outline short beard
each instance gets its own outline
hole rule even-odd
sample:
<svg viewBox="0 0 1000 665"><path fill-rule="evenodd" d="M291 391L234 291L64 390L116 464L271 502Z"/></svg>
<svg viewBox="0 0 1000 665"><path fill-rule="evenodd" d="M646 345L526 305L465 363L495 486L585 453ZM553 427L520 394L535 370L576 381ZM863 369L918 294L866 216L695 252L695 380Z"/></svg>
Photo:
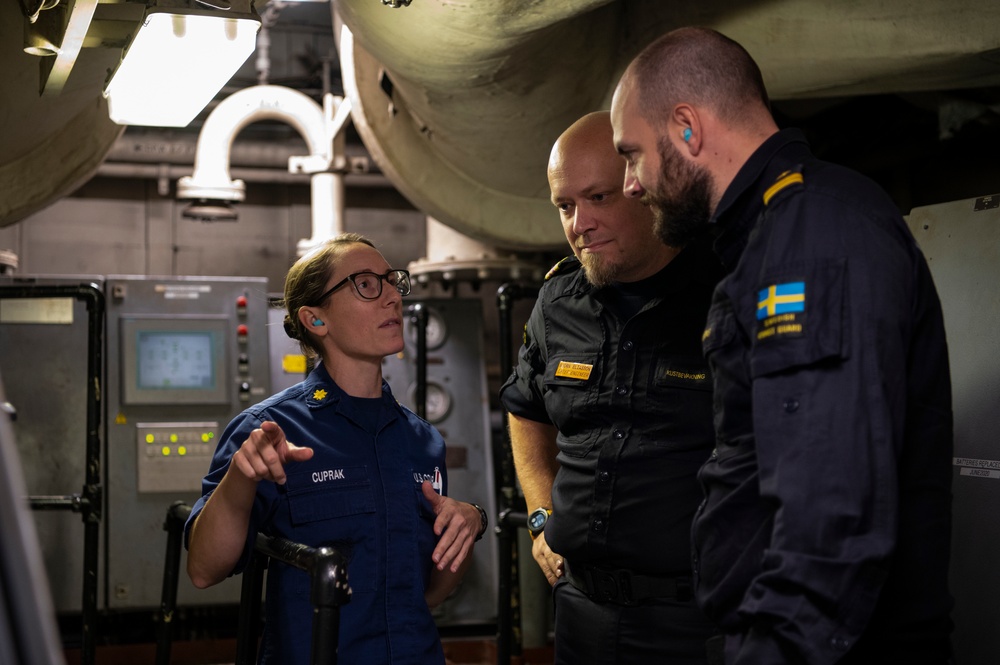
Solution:
<svg viewBox="0 0 1000 665"><path fill-rule="evenodd" d="M621 264L608 261L603 257L588 253L582 253L580 259L586 279L596 288L601 288L612 283L619 274L621 270Z"/></svg>
<svg viewBox="0 0 1000 665"><path fill-rule="evenodd" d="M585 250L588 240L586 235L577 238L575 242L576 250L586 278L594 287L599 288L606 286L614 281L621 272L623 266L621 261L609 260L606 256L590 253Z"/></svg>
<svg viewBox="0 0 1000 665"><path fill-rule="evenodd" d="M698 237L710 220L712 180L710 175L705 169L685 161L673 146L664 140L658 144L662 164L657 184L657 193L647 190L640 201L651 207L654 219L653 230L662 242L671 247L682 248Z"/></svg>

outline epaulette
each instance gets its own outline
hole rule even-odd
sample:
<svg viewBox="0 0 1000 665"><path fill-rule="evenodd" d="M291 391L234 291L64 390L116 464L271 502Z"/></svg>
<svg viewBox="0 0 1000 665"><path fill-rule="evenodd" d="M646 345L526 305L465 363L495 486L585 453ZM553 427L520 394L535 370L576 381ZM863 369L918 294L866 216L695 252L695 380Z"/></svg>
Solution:
<svg viewBox="0 0 1000 665"><path fill-rule="evenodd" d="M554 265L546 274L544 278L547 281L558 273L566 269L571 267L574 262L579 266L579 262L576 256L571 255L563 258Z"/></svg>
<svg viewBox="0 0 1000 665"><path fill-rule="evenodd" d="M763 202L766 207L775 195L791 186L804 184L804 179L802 173L802 166L800 165L793 169L785 171L778 176L775 181L763 194Z"/></svg>

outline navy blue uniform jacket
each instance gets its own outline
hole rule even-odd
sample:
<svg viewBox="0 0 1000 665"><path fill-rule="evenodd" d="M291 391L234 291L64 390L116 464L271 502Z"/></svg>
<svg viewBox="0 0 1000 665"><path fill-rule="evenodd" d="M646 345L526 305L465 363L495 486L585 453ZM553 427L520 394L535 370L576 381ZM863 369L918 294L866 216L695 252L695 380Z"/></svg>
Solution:
<svg viewBox="0 0 1000 665"><path fill-rule="evenodd" d="M715 214L716 250L730 272L716 289L702 344L714 376L716 451L698 474L708 497L694 520L693 535L698 601L727 633L727 663L945 663L948 657L951 601L947 585L950 520L952 425L949 368L940 304L925 261L895 206L875 184L851 171L815 159L799 132L786 129L767 140L744 166L725 193Z"/></svg>
<svg viewBox="0 0 1000 665"><path fill-rule="evenodd" d="M438 540L433 531L434 514L420 487L423 480L435 481L441 493L447 494L444 441L433 427L396 402L385 382L377 418L370 424L359 401L342 392L320 363L303 381L249 408L231 422L224 432L203 485L204 495L195 505L186 527L187 531L226 472L233 454L261 422L271 419L282 428L289 442L315 450L312 459L288 465L286 485L263 480L258 485L244 553L234 572L243 571L258 531L311 546L332 545L348 557L348 581L353 595L340 611L338 662L371 665L444 665L444 656L437 629L423 595L432 571L431 554ZM312 606L308 573L274 561L268 566L264 629L259 656L260 664L303 665L311 662Z"/></svg>

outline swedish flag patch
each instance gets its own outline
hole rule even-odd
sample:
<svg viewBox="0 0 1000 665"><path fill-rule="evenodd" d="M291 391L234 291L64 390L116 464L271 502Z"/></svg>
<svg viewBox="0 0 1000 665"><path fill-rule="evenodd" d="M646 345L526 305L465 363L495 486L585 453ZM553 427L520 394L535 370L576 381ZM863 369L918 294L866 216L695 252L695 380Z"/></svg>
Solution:
<svg viewBox="0 0 1000 665"><path fill-rule="evenodd" d="M804 330L804 319L806 311L806 286L804 281L776 283L758 291L756 317L759 323L756 337L758 341L783 336L800 336Z"/></svg>
<svg viewBox="0 0 1000 665"><path fill-rule="evenodd" d="M779 314L805 311L805 282L800 281L775 284L759 291L757 309L757 319L761 320Z"/></svg>

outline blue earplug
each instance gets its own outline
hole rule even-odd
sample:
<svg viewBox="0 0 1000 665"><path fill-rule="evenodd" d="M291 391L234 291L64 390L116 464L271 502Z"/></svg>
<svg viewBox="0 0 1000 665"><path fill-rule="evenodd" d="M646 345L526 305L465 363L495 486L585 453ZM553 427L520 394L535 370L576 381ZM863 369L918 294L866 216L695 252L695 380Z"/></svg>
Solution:
<svg viewBox="0 0 1000 665"><path fill-rule="evenodd" d="M689 142L692 136L692 132L691 128L685 128L683 132L683 139L685 142Z"/></svg>
<svg viewBox="0 0 1000 665"><path fill-rule="evenodd" d="M315 320L314 318L313 324L314 326L318 326L323 325L323 321L317 318Z"/></svg>

